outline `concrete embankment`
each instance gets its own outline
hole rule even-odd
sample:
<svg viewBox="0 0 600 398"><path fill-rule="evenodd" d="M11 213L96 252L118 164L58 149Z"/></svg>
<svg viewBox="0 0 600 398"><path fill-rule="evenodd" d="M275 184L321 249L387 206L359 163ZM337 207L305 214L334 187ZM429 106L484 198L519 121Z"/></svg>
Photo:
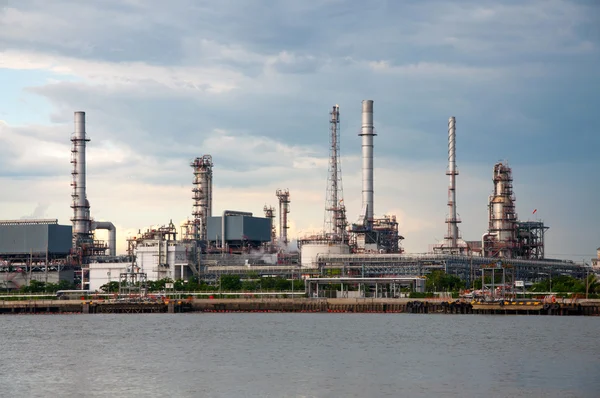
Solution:
<svg viewBox="0 0 600 398"><path fill-rule="evenodd" d="M447 301L420 299L311 299L305 298L283 299L246 298L242 299L173 299L162 302L133 302L62 300L0 301L0 314L53 314L76 313L94 314L105 313L172 313L191 312L214 313L249 312L359 313L404 313L427 314L437 313L444 314L529 315L579 315L596 316L600 315L600 300L583 300L576 302L547 303L532 301L523 301L491 303L473 303L459 300Z"/></svg>

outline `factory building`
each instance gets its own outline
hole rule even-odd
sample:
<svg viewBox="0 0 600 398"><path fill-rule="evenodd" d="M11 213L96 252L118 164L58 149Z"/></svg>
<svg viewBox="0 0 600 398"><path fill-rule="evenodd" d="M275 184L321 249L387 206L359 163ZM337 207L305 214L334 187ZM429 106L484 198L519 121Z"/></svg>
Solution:
<svg viewBox="0 0 600 398"><path fill-rule="evenodd" d="M251 212L225 211L222 216L212 217L208 217L207 230L207 242L210 249L223 252L240 252L247 251L251 249L259 249L263 244L271 241L272 220L268 218L254 217Z"/></svg>
<svg viewBox="0 0 600 398"><path fill-rule="evenodd" d="M121 257L121 261L112 261L108 262L102 261L102 257L89 264L89 277L87 287L91 290L96 291L109 282L118 282L125 279L133 274L142 275L144 280L153 281L164 279L187 279L198 272L194 264L194 253L192 243L178 240L175 226L171 221L168 225L149 229L128 240L129 246L129 255Z"/></svg>
<svg viewBox="0 0 600 398"><path fill-rule="evenodd" d="M32 255L38 256L43 255L45 259L46 253L52 258L59 257L65 257L70 253L72 228L67 225L59 225L57 220L9 220L5 221L0 221L0 255L5 258L28 258Z"/></svg>
<svg viewBox="0 0 600 398"><path fill-rule="evenodd" d="M592 268L595 274L599 276L600 276L600 247L598 248L597 249L597 257L592 259Z"/></svg>
<svg viewBox="0 0 600 398"><path fill-rule="evenodd" d="M61 280L73 281L73 270L68 266L67 259L71 251L72 229L70 225L58 225L58 220L39 219L33 220L10 220L0 221L0 289L18 289L33 280L55 283Z"/></svg>

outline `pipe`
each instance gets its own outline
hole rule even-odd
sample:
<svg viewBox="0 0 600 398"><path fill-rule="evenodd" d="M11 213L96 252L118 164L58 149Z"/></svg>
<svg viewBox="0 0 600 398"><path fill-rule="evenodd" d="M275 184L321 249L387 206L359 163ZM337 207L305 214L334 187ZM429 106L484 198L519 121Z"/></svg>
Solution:
<svg viewBox="0 0 600 398"><path fill-rule="evenodd" d="M362 206L366 211L366 215L367 221L371 224L373 220L374 212L374 198L373 175L373 137L377 134L374 134L373 121L373 100L362 100L362 126L360 135L362 138Z"/></svg>
<svg viewBox="0 0 600 398"><path fill-rule="evenodd" d="M91 223L93 232L98 229L108 230L108 236L109 256L116 256L116 228L112 222L104 221L94 221Z"/></svg>
<svg viewBox="0 0 600 398"><path fill-rule="evenodd" d="M89 214L89 204L86 197L86 142L90 140L86 138L85 123L85 112L79 111L74 113L74 133L71 139L73 145L72 150L73 158L72 156L73 169L72 174L73 180L72 184L73 188L73 194L72 192L74 215L72 220L73 224L73 247L76 248L78 241L82 238L89 238L91 228Z"/></svg>
<svg viewBox="0 0 600 398"><path fill-rule="evenodd" d="M493 233L487 232L482 235L482 256L485 257L487 256L486 247L485 248L486 237L490 237L492 236L497 238L497 233ZM491 241L489 240L488 240L486 241Z"/></svg>
<svg viewBox="0 0 600 398"><path fill-rule="evenodd" d="M222 250L223 254L225 252L226 242L226 217L229 216L245 216L252 217L253 214L249 212L243 212L231 210L225 210L222 215L221 224L221 234Z"/></svg>

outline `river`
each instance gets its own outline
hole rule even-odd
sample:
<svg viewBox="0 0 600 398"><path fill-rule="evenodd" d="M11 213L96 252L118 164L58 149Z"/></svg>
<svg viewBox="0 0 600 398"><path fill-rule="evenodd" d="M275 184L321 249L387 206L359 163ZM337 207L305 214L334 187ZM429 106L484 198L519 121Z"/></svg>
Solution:
<svg viewBox="0 0 600 398"><path fill-rule="evenodd" d="M600 317L582 317L376 314L358 314L229 313L221 314L57 315L0 315L0 397L380 397L600 397Z"/></svg>

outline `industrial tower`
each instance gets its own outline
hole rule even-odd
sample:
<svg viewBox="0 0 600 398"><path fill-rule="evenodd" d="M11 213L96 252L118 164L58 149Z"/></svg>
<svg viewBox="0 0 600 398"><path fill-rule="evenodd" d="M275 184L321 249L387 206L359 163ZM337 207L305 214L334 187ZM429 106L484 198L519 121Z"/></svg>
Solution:
<svg viewBox="0 0 600 398"><path fill-rule="evenodd" d="M71 138L72 146L71 154L72 154L71 162L73 165L71 186L73 187L71 208L73 208L74 213L71 219L73 226L73 240L72 245L74 253L83 256L84 248L93 246L93 235L91 230L90 209L89 202L86 195L86 143L91 140L86 136L85 119L85 112L78 111L74 115L74 133Z"/></svg>
<svg viewBox="0 0 600 398"><path fill-rule="evenodd" d="M288 224L288 220L287 216L290 212L290 195L288 189L282 190L280 189L276 191L276 195L279 201L279 229L280 237L279 239L282 244L287 246L288 242L288 236L287 231L289 227Z"/></svg>
<svg viewBox="0 0 600 398"><path fill-rule="evenodd" d="M374 195L373 172L373 139L375 135L373 123L373 100L362 100L362 122L361 133L358 135L362 137L362 206L361 215L364 214L366 220L369 225L372 225L374 216Z"/></svg>
<svg viewBox="0 0 600 398"><path fill-rule="evenodd" d="M346 241L346 221L345 206L343 203L343 190L340 151L340 123L339 106L336 104L330 113L330 150L329 167L326 196L324 231L328 239L332 241Z"/></svg>
<svg viewBox="0 0 600 398"><path fill-rule="evenodd" d="M212 179L213 175L212 170L213 164L211 155L204 155L195 159L190 165L193 169L194 178L193 181L193 209L192 214L194 218L193 223L194 239L205 241L207 237L207 226L208 218L212 216Z"/></svg>
<svg viewBox="0 0 600 398"><path fill-rule="evenodd" d="M271 206L269 206L265 205L263 209L266 219L267 217L270 221L271 227L271 240L270 242L271 250L277 239L276 226L274 222L275 216L275 209Z"/></svg>
<svg viewBox="0 0 600 398"><path fill-rule="evenodd" d="M515 197L513 191L513 184L512 171L508 164L500 162L494 165L493 179L494 185L494 192L489 198L488 210L489 220L488 232L483 239L483 250L486 257L497 257L512 258L517 244L517 230L518 220L515 208Z"/></svg>
<svg viewBox="0 0 600 398"><path fill-rule="evenodd" d="M449 177L448 200L448 218L445 220L448 225L448 231L445 237L447 248L455 249L458 247L459 233L458 224L460 221L457 216L456 197L456 177L459 173L456 164L456 157L455 146L456 140L455 117L450 117L448 121L448 169L446 173Z"/></svg>

